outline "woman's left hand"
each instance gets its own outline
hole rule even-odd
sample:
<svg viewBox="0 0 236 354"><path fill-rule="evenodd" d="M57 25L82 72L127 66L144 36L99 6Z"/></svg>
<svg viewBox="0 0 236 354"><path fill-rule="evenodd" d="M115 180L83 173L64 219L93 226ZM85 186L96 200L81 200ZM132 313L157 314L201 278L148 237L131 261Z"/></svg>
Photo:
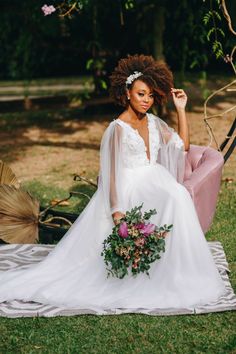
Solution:
<svg viewBox="0 0 236 354"><path fill-rule="evenodd" d="M187 101L187 96L183 89L177 89L173 88L172 87L171 92L175 106L177 110L181 109L185 109L185 108Z"/></svg>

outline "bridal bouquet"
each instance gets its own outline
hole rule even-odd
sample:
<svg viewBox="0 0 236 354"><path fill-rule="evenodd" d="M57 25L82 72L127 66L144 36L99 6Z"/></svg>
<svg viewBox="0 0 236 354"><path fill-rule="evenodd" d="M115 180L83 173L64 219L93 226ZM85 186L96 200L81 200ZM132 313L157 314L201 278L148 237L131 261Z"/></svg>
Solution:
<svg viewBox="0 0 236 354"><path fill-rule="evenodd" d="M107 267L108 275L116 276L121 279L128 275L130 270L132 275L135 276L140 272L144 272L149 275L150 264L160 258L160 253L165 251L165 237L174 225L164 225L159 227L149 222L148 221L152 215L157 214L155 209L142 213L141 211L142 205L141 205L126 212L125 216L121 219L119 224L113 227L112 232L103 243L103 251L101 254L104 258L105 263Z"/></svg>

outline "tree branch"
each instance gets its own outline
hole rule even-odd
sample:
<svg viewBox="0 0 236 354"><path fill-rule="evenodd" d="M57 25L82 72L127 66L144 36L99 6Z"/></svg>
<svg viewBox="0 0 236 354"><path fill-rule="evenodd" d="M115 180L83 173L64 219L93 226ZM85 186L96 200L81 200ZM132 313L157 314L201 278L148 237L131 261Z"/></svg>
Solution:
<svg viewBox="0 0 236 354"><path fill-rule="evenodd" d="M223 14L226 19L228 23L229 30L235 35L236 35L236 31L233 29L230 15L229 15L225 2L225 0L221 0L221 5Z"/></svg>

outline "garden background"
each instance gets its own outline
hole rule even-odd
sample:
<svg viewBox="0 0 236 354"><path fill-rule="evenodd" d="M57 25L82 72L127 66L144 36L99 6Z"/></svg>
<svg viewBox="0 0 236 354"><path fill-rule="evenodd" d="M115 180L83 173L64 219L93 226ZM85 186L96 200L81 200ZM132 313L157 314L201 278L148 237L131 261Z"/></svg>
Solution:
<svg viewBox="0 0 236 354"><path fill-rule="evenodd" d="M42 11L43 0L1 1L0 22L0 158L12 168L26 190L39 199L42 206L47 207L57 200L66 198L71 190L92 195L96 189L86 183L79 183L73 180L74 173L96 181L99 168L99 146L102 135L109 122L119 116L120 108L114 105L108 96L110 74L119 59L129 54L142 53L166 60L174 74L176 87L183 87L189 97L187 111L192 144L207 145L211 141L204 122L203 104L207 97L213 92L235 80L234 59L227 56L235 45L235 39L222 12L222 1L181 0L177 2L168 0L118 0L50 1L57 11L45 17ZM90 315L48 319L44 318L0 319L0 353L210 353L236 353L235 313L226 312L192 316L151 317L140 315L128 315L100 317ZM207 235L207 239L221 241L229 263L231 284L236 291L235 175L236 159L233 153L225 163L215 219ZM209 114L217 114L229 109L235 101L235 84L214 97L209 106ZM235 117L235 110L212 120L212 129L219 144L223 141ZM87 197L81 195L72 198L57 209L79 214L88 202ZM170 101L159 113L171 126L176 127L176 115ZM226 2L232 23L236 25L236 2ZM218 148L213 140L212 147Z"/></svg>

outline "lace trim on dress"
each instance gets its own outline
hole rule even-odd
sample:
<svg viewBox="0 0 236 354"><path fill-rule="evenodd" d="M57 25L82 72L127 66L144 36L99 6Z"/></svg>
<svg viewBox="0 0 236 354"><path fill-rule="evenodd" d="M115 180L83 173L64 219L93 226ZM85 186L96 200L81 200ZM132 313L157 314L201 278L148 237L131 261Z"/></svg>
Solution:
<svg viewBox="0 0 236 354"><path fill-rule="evenodd" d="M125 167L132 168L148 165L151 163L152 157L152 146L151 148L152 143L150 137L151 136L150 121L149 117L147 118L148 126L148 130L149 150L150 160L147 154L148 149L146 145L144 140L138 131L138 129L133 128L131 125L125 122L118 118L116 122L124 128L124 133L122 139L122 150L124 159L124 163Z"/></svg>

